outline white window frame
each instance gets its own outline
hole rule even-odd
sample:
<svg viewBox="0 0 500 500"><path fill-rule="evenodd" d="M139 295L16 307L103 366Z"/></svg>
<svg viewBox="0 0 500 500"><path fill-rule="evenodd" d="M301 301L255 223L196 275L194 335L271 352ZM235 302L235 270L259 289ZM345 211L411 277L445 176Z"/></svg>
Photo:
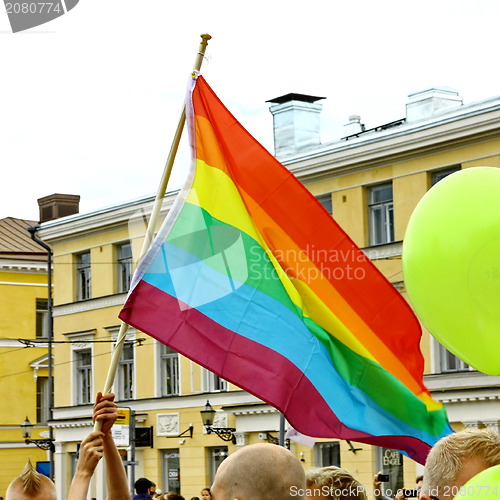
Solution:
<svg viewBox="0 0 500 500"><path fill-rule="evenodd" d="M92 348L88 346L87 348L77 349L74 351L75 359L76 396L76 405L93 403L93 385L92 381L93 377ZM84 353L89 355L90 361L90 365L81 365L80 363L81 357ZM86 387L84 389L84 382L86 383ZM84 398L84 393L88 397Z"/></svg>
<svg viewBox="0 0 500 500"><path fill-rule="evenodd" d="M159 342L160 370L160 393L162 397L176 396L181 394L180 359L179 358L179 354L167 346ZM172 390L168 391L167 388L167 375L171 370L173 373L173 377Z"/></svg>
<svg viewBox="0 0 500 500"><path fill-rule="evenodd" d="M133 263L131 242L125 242L117 245L116 244L117 265L117 289L118 293L127 293L129 290L132 277L132 265ZM127 253L124 249L128 249Z"/></svg>
<svg viewBox="0 0 500 500"><path fill-rule="evenodd" d="M132 400L135 398L135 348L134 343L125 339L117 370L117 376L115 384L117 400L121 401ZM124 359L124 354L131 351L131 358ZM129 389L126 390L125 385L128 379L130 379L127 385L129 385Z"/></svg>
<svg viewBox="0 0 500 500"><path fill-rule="evenodd" d="M91 404L93 402L94 394L94 366L93 362L94 358L94 351L92 341L95 336L96 331L93 330L81 332L64 334L71 342L71 383L72 405L89 404L81 402L80 391L80 383L78 367L78 353L85 350L90 350L91 358L90 385L89 392Z"/></svg>
<svg viewBox="0 0 500 500"><path fill-rule="evenodd" d="M77 301L87 300L92 298L91 287L91 254L90 250L82 253L76 254L76 277L77 297ZM84 256L88 256L88 263L83 261Z"/></svg>
<svg viewBox="0 0 500 500"><path fill-rule="evenodd" d="M48 392L49 382L48 377L37 377L36 381L37 399L36 397L37 409L37 424L47 424L49 417L49 390Z"/></svg>
<svg viewBox="0 0 500 500"><path fill-rule="evenodd" d="M339 467L341 466L340 459L341 461L340 445L340 441L333 441L331 442L327 442L315 443L314 447L315 453L315 465L318 467L332 466L333 465ZM323 459L323 450L326 448L330 448L335 449L335 452L338 456L338 463L326 463Z"/></svg>
<svg viewBox="0 0 500 500"><path fill-rule="evenodd" d="M214 373L207 369L203 368L202 371L202 382L203 392L225 392L229 390L229 385L227 381Z"/></svg>
<svg viewBox="0 0 500 500"><path fill-rule="evenodd" d="M36 298L36 339L48 339L48 299L42 299Z"/></svg>
<svg viewBox="0 0 500 500"><path fill-rule="evenodd" d="M392 182L391 182L368 187L368 204L369 226L369 242L370 246L385 244L394 242L394 206L393 199ZM374 200L376 193L390 187L391 191L391 198L379 201Z"/></svg>
<svg viewBox="0 0 500 500"><path fill-rule="evenodd" d="M472 367L449 351L434 338L435 364L435 373L444 374L450 374L471 371L475 371ZM450 366L452 362L456 366Z"/></svg>
<svg viewBox="0 0 500 500"><path fill-rule="evenodd" d="M113 387L113 391L116 395L118 401L122 400L126 401L131 399L124 394L124 384L123 375L121 369L126 365L132 365L132 372L131 376L132 380L132 386L131 390L133 395L132 399L134 399L136 394L136 380L137 376L136 363L136 350L137 342L136 344L137 333L136 329L130 326L129 325L124 341L124 346L132 344L132 359L130 362L126 362L123 358L123 351L120 359L117 374L114 381ZM107 327L105 328L110 334L112 342L110 349L112 354L116 345L120 329L120 325Z"/></svg>

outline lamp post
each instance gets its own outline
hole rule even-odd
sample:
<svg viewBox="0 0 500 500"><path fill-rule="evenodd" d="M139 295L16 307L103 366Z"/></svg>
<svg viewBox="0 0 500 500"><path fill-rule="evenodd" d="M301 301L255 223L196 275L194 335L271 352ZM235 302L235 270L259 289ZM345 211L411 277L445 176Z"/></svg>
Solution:
<svg viewBox="0 0 500 500"><path fill-rule="evenodd" d="M35 444L39 448L44 450L48 450L53 454L55 450L54 443L54 438L40 439L30 439L31 437L33 426L27 416L25 420L21 425L22 432L22 436L25 440L25 444Z"/></svg>
<svg viewBox="0 0 500 500"><path fill-rule="evenodd" d="M214 416L216 412L207 399L207 402L204 408L200 412L203 424L208 434L214 433L221 439L225 441L230 441L234 444L236 444L236 438L234 434L236 430L235 428L231 428L213 427Z"/></svg>

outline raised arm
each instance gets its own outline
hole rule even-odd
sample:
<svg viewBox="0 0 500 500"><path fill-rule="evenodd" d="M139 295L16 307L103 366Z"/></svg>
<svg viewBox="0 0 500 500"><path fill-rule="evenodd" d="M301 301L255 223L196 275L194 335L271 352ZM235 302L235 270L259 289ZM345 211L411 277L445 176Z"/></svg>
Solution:
<svg viewBox="0 0 500 500"><path fill-rule="evenodd" d="M112 494L113 500L129 500L131 498L126 474L121 457L112 436L111 430L112 426L118 417L118 408L114 400L115 396L112 392L105 395L99 392L97 395L94 407L94 421L102 421L103 447L106 466L107 500L110 500Z"/></svg>
<svg viewBox="0 0 500 500"><path fill-rule="evenodd" d="M76 470L71 483L68 494L68 500L86 500L91 479L99 460L103 457L104 451L103 432L95 431L90 434L82 441L79 452L79 456Z"/></svg>

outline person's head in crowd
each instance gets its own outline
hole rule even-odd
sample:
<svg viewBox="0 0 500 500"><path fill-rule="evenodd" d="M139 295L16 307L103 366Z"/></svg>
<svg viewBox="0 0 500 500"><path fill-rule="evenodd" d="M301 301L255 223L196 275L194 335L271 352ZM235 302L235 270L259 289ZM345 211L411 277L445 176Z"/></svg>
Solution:
<svg viewBox="0 0 500 500"><path fill-rule="evenodd" d="M134 488L137 494L148 494L150 493L150 489L153 484L149 479L145 478L140 478L136 480L134 484Z"/></svg>
<svg viewBox="0 0 500 500"><path fill-rule="evenodd" d="M155 498L157 496L156 493L156 484L153 482L151 482L151 484L149 488L148 494L153 498Z"/></svg>
<svg viewBox="0 0 500 500"><path fill-rule="evenodd" d="M28 461L20 476L16 477L9 485L6 492L6 500L57 500L56 491L54 483L48 478L42 474L38 473L33 467L30 460Z"/></svg>
<svg viewBox="0 0 500 500"><path fill-rule="evenodd" d="M211 490L213 500L252 500L256 499L263 500L287 500L292 499L299 500L304 499L305 483L305 474L301 463L288 449L274 444L264 443L259 443L245 446L239 449L222 462L217 471Z"/></svg>
<svg viewBox="0 0 500 500"><path fill-rule="evenodd" d="M306 499L351 500L367 500L367 495L364 487L347 471L334 465L320 468L311 468L306 471Z"/></svg>
<svg viewBox="0 0 500 500"><path fill-rule="evenodd" d="M459 492L461 487L474 476L480 472L492 466L500 464L500 434L486 429L466 429L443 437L433 446L427 458L420 497L426 500L436 499L441 500L452 500Z"/></svg>
<svg viewBox="0 0 500 500"><path fill-rule="evenodd" d="M203 488L201 491L201 500L212 500L212 496L210 488Z"/></svg>
<svg viewBox="0 0 500 500"><path fill-rule="evenodd" d="M168 492L164 494L164 500L184 500L184 497L179 494L175 492Z"/></svg>

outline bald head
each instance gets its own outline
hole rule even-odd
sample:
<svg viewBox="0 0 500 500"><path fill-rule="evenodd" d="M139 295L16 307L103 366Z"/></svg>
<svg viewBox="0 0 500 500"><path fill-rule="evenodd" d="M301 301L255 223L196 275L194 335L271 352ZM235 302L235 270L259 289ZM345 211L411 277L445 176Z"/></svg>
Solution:
<svg viewBox="0 0 500 500"><path fill-rule="evenodd" d="M292 498L296 500L302 500L305 487L305 474L300 461L286 448L272 444L260 443L243 447L232 454L221 464L217 471L214 483L211 489L213 500L249 500L257 498L261 500L288 500Z"/></svg>
<svg viewBox="0 0 500 500"><path fill-rule="evenodd" d="M11 482L7 489L6 496L6 500L56 500L56 492L54 483L50 479L43 475L38 473L33 467L29 460L22 473Z"/></svg>

